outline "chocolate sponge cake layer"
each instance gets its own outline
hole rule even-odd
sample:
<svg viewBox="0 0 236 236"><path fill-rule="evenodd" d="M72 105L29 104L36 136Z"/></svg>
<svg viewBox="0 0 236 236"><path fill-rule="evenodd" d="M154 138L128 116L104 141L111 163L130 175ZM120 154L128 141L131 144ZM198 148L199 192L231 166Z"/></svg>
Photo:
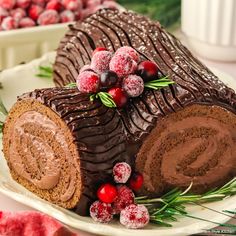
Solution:
<svg viewBox="0 0 236 236"><path fill-rule="evenodd" d="M80 94L77 89L59 88L38 90L31 93L26 94L19 98L18 102L13 106L5 123L3 141L4 153L13 178L28 189L43 198L62 207L71 209L74 208L80 214L85 216L88 212L89 204L96 199L96 190L102 182L112 180L112 168L116 162L125 161L129 164L129 157L126 153L125 137L122 124L118 114L115 109L109 109L98 102L93 103L89 101L89 96L84 94Z"/></svg>

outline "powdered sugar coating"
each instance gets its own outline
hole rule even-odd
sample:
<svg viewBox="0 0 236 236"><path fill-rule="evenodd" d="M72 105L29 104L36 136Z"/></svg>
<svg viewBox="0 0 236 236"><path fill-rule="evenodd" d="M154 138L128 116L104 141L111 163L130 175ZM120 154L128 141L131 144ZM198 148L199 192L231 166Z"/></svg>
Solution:
<svg viewBox="0 0 236 236"><path fill-rule="evenodd" d="M121 163L116 163L116 164L113 168L113 173L114 181L117 183L123 183L123 184L127 182L130 177L132 169L131 168L129 164L125 162L119 162Z"/></svg>
<svg viewBox="0 0 236 236"><path fill-rule="evenodd" d="M26 16L26 11L24 9L20 8L17 8L12 10L11 9L10 14L15 20L19 20Z"/></svg>
<svg viewBox="0 0 236 236"><path fill-rule="evenodd" d="M76 11L81 10L83 5L82 4L81 0L62 0L62 4L65 8L65 9L73 11Z"/></svg>
<svg viewBox="0 0 236 236"><path fill-rule="evenodd" d="M118 214L126 207L134 203L134 200L135 196L132 190L126 186L124 185L121 185L117 186L117 197L113 203L113 212L114 214Z"/></svg>
<svg viewBox="0 0 236 236"><path fill-rule="evenodd" d="M68 10L64 10L64 11L60 13L60 18L62 23L70 22L75 20L75 15L72 11Z"/></svg>
<svg viewBox="0 0 236 236"><path fill-rule="evenodd" d="M15 0L0 0L0 6L5 9L8 10L14 9L13 8L16 2Z"/></svg>
<svg viewBox="0 0 236 236"><path fill-rule="evenodd" d="M53 10L46 10L41 14L40 15L37 21L39 25L44 25L55 24L59 22L59 13L58 15L57 11Z"/></svg>
<svg viewBox="0 0 236 236"><path fill-rule="evenodd" d="M139 76L135 75L128 75L128 76L124 78L123 82L123 86L122 84L124 90L130 98L131 97L137 97L141 95L143 93L144 89L144 83L143 79Z"/></svg>
<svg viewBox="0 0 236 236"><path fill-rule="evenodd" d="M100 51L93 55L91 62L91 69L95 71L96 73L100 74L104 73L104 72L109 70L109 64L112 58L113 54L111 52L107 51Z"/></svg>
<svg viewBox="0 0 236 236"><path fill-rule="evenodd" d="M100 85L100 79L96 73L89 71L85 71L81 73L80 73L78 77L77 78L76 83L77 81L77 86L80 92L87 93L95 93L99 91Z"/></svg>
<svg viewBox="0 0 236 236"><path fill-rule="evenodd" d="M130 74L134 73L137 68L137 64L128 54L124 53L118 53L120 54L115 54L111 60L109 66L112 71L116 72L119 77L124 77Z"/></svg>
<svg viewBox="0 0 236 236"><path fill-rule="evenodd" d="M19 27L22 28L26 28L35 26L35 22L30 18L29 17L26 17L22 18L19 22Z"/></svg>
<svg viewBox="0 0 236 236"><path fill-rule="evenodd" d="M8 11L3 8L0 6L0 25L2 21L2 20L8 16L9 16L9 15Z"/></svg>
<svg viewBox="0 0 236 236"><path fill-rule="evenodd" d="M103 203L99 201L95 201L90 207L90 215L95 222L103 223L107 223L111 221L113 217L112 213L112 209L111 204Z"/></svg>
<svg viewBox="0 0 236 236"><path fill-rule="evenodd" d="M138 52L133 48L128 46L124 46L120 48L116 51L115 55L121 54L125 53L123 54L127 54L137 63L138 63L140 59Z"/></svg>
<svg viewBox="0 0 236 236"><path fill-rule="evenodd" d="M22 8L20 9L24 9L28 8L31 2L31 0L16 0L16 3L17 7Z"/></svg>
<svg viewBox="0 0 236 236"><path fill-rule="evenodd" d="M19 26L18 25L16 21L13 17L9 16L5 18L4 18L2 22L1 27L3 30L10 30L15 29Z"/></svg>
<svg viewBox="0 0 236 236"><path fill-rule="evenodd" d="M137 229L145 227L149 222L150 217L149 214L148 209L143 205L137 205L133 204L128 206L120 212L120 223L126 227L132 229Z"/></svg>

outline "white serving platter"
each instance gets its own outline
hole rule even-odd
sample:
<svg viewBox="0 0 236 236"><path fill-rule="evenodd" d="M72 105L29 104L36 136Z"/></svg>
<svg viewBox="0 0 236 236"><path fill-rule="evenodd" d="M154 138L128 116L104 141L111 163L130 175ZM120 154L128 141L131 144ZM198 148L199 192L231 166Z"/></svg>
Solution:
<svg viewBox="0 0 236 236"><path fill-rule="evenodd" d="M162 228L152 224L148 225L145 229L139 230L129 230L120 225L119 222L114 220L111 224L98 224L93 222L91 218L78 216L74 213L51 204L39 198L12 180L2 152L0 152L0 192L19 202L27 205L45 213L72 227L99 235L114 236L140 236L183 236L203 232L204 230L212 228L216 226L215 224L189 218L185 217L180 217L178 222L174 223L172 228ZM16 100L16 97L24 92L27 92L36 88L51 87L54 85L50 79L37 78L35 75L39 65L47 65L53 62L56 53L48 53L43 58L35 60L27 64L18 66L14 68L3 71L0 75L0 82L4 88L0 90L0 96L8 110ZM198 206L189 206L188 209L189 214L198 217L221 223L228 221L229 217L225 215L219 214ZM221 201L205 204L208 207L218 211L227 210L236 210L236 196L233 196ZM214 71L223 81L236 90L236 81L228 75L214 69ZM2 145L0 140L0 150L2 150Z"/></svg>

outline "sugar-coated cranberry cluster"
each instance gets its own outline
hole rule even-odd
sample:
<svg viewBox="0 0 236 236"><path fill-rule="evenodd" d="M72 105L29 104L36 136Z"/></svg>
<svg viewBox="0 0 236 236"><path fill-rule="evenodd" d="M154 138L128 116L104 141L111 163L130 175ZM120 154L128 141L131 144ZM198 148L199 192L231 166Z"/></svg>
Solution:
<svg viewBox="0 0 236 236"><path fill-rule="evenodd" d="M38 25L47 25L51 24L62 23L83 19L89 15L94 13L98 10L102 8L118 8L118 4L113 0L0 0L0 30L10 30L20 28L32 27Z"/></svg>
<svg viewBox="0 0 236 236"><path fill-rule="evenodd" d="M121 162L116 164L113 168L113 174L114 182L118 184L116 185L109 183L102 184L97 191L97 196L99 200L95 201L90 208L90 215L94 221L102 223L107 223L111 221L114 215L120 215L120 223L126 227L135 229L143 227L148 224L149 220L149 214L147 208L144 206L135 204L135 196L133 190L137 191L142 187L143 181L143 176L138 173L132 173L131 167L125 162ZM129 183L126 185L124 184Z"/></svg>
<svg viewBox="0 0 236 236"><path fill-rule="evenodd" d="M150 61L140 61L140 57L137 51L131 47L125 46L120 48L114 53L110 52L105 48L98 47L93 53L90 65L85 65L80 71L79 75L77 79L77 86L80 91L86 93L97 93L100 91L107 91L112 97L117 107L123 107L127 102L129 97L138 97L143 93L144 89L144 83L157 78L159 70L157 66L154 62Z"/></svg>

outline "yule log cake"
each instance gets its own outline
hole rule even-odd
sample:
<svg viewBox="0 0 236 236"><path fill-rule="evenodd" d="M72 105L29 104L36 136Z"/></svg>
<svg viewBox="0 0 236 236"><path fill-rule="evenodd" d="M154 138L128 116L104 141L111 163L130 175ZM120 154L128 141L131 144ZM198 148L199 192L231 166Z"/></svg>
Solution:
<svg viewBox="0 0 236 236"><path fill-rule="evenodd" d="M112 10L102 10L83 21L72 26L60 43L54 68L54 82L62 88L41 89L21 96L11 110L4 126L4 135L3 139L4 153L13 178L28 189L43 198L65 208L72 209L85 216L92 201L96 200L96 192L101 183L112 182L112 168L118 162L126 162L143 175L144 183L137 195L159 196L174 187L185 188L193 181L192 192L201 193L225 183L236 175L236 97L234 91L222 83L215 75L193 56L180 42L157 23L137 14L129 12L120 13ZM123 46L130 46L136 50L141 61L149 60L155 63L159 69L159 76L166 76L175 83L158 90L146 88L140 96L134 96L121 108L110 108L98 99L91 99L91 94L82 92L81 84L74 88L62 87L70 83L83 79L83 73L79 72L83 66L90 63L94 50L99 47L103 47L113 53ZM96 79L97 74L90 69L84 72ZM113 64L109 64L119 74ZM124 66L124 71L129 67Z"/></svg>

